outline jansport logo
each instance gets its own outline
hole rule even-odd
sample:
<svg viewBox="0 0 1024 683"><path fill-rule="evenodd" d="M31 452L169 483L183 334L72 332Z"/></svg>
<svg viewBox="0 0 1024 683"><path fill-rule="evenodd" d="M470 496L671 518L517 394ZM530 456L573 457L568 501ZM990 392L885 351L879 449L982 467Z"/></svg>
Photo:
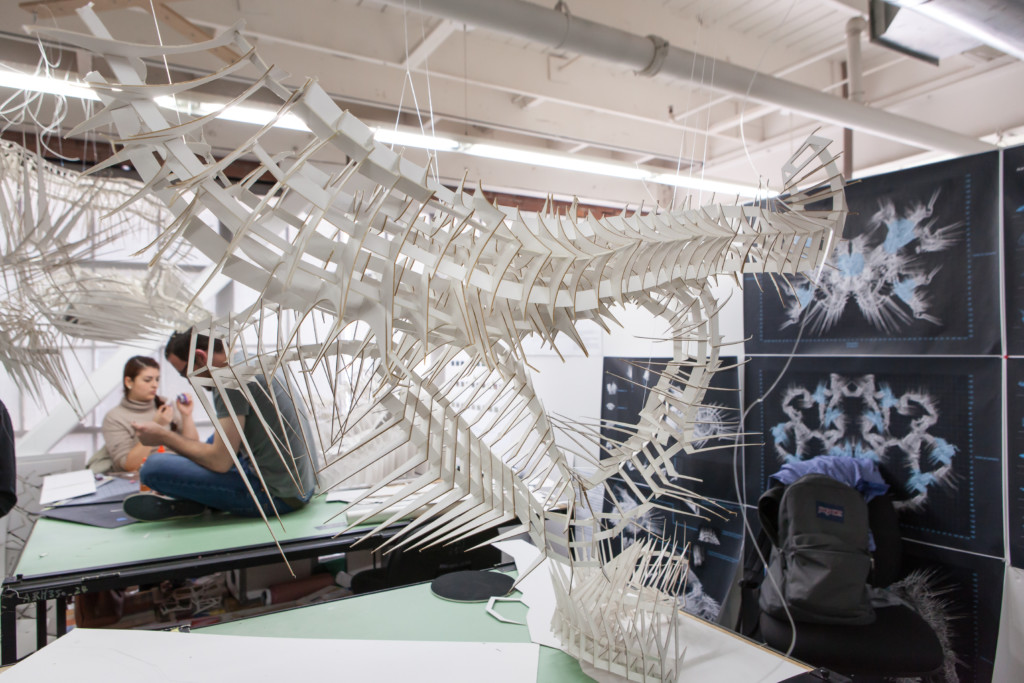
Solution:
<svg viewBox="0 0 1024 683"><path fill-rule="evenodd" d="M816 503L816 513L818 517L832 521L842 523L844 520L844 507L818 501Z"/></svg>

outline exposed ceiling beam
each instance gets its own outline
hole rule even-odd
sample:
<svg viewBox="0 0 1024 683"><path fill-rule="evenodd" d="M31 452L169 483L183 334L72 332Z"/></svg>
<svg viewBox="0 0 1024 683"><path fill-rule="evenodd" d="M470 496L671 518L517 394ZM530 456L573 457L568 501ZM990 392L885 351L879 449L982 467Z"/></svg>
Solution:
<svg viewBox="0 0 1024 683"><path fill-rule="evenodd" d="M784 76L827 59L838 53L845 52L846 44L838 44L813 54L771 74L778 77ZM713 99L708 102L698 105L687 111L672 115L673 120L682 121L705 110L726 102L734 98L731 94Z"/></svg>
<svg viewBox="0 0 1024 683"><path fill-rule="evenodd" d="M417 68L410 68L415 72L421 72L431 78L440 79L508 94L513 102L517 102L517 98L525 98L521 101L533 107L545 102L577 109L583 109L628 120L701 135L709 134L705 128L688 125L684 122L658 118L583 103L565 98L555 98L550 95L526 91L483 80L468 78L462 74L450 74L434 69L428 72ZM246 36L264 43L275 43L302 50L307 50L363 63L398 69L402 67L396 62L308 42L304 42L247 29L242 32ZM230 26L192 18L193 22L215 31L230 30ZM733 143L739 142L735 136L711 133L710 137ZM532 130L532 136L557 141L563 138ZM443 117L455 121L463 121L461 117L451 113L445 114L434 112L435 116ZM613 148L596 142L588 142L589 146L613 150ZM522 134L526 131L490 126L496 129ZM376 106L388 106L377 101ZM476 126L476 121L468 121Z"/></svg>
<svg viewBox="0 0 1024 683"><path fill-rule="evenodd" d="M693 74L702 72L696 66L711 58L663 43L657 46L653 39L519 0L418 0L414 9L403 0L380 0L386 4L419 11L530 40L550 47L628 66L639 73L666 76L688 82L694 82ZM811 118L923 148L940 150L959 155L973 154L991 150L994 146L971 137L915 120L846 100L726 62L717 61L714 82L701 84L708 88L746 97L755 101L779 106Z"/></svg>
<svg viewBox="0 0 1024 683"><path fill-rule="evenodd" d="M406 58L401 63L401 67L412 69L420 67L444 42L448 38L456 31L457 26L454 22L443 20L437 24L423 40L410 51Z"/></svg>
<svg viewBox="0 0 1024 683"><path fill-rule="evenodd" d="M174 30L193 42L197 43L206 41L213 37L213 34L197 26L162 2L155 2L153 6L157 18ZM242 57L234 50L225 46L210 49L209 52L229 64L238 60Z"/></svg>
<svg viewBox="0 0 1024 683"><path fill-rule="evenodd" d="M743 112L739 115L722 120L708 127L710 133L721 133L733 128L782 110L778 105L763 105ZM901 63L910 58L903 56L899 56L870 69L863 71L862 76L868 76L879 72ZM841 79L820 90L824 92L833 91L848 83L848 79ZM941 83L933 80L927 86L930 91L941 87ZM875 106L883 103L879 101L874 101Z"/></svg>

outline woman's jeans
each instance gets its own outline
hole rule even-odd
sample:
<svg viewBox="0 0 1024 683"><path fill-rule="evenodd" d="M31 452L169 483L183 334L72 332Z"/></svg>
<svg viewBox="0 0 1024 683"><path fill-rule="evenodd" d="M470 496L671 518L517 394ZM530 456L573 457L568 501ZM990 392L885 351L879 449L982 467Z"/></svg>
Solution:
<svg viewBox="0 0 1024 683"><path fill-rule="evenodd" d="M284 514L300 507L299 501L306 502L311 495L312 491L303 497L291 500L291 505L277 496L269 497L246 459L242 460L243 468L258 501L258 505L248 490L242 475L236 466L226 473L218 473L201 466L178 454L165 452L151 454L140 469L140 482L157 492L171 497L196 501L214 509L226 511L236 515L259 518L261 506L264 514L273 515L275 508L278 514Z"/></svg>

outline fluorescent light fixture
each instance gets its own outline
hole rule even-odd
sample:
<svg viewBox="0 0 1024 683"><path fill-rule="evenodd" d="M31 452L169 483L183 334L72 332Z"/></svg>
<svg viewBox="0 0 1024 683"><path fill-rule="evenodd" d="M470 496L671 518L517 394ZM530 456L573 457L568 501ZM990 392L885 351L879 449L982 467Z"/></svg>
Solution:
<svg viewBox="0 0 1024 683"><path fill-rule="evenodd" d="M779 194L766 188L755 188L717 181L671 174L659 174L649 179L656 183L725 195L738 195L748 197L771 198Z"/></svg>
<svg viewBox="0 0 1024 683"><path fill-rule="evenodd" d="M605 162L562 154L539 152L521 148L479 143L474 143L460 150L463 153L484 158L587 173L636 180L649 180L654 175L650 172L631 165Z"/></svg>
<svg viewBox="0 0 1024 683"><path fill-rule="evenodd" d="M520 147L470 142L391 129L373 128L374 139L381 143L421 149L456 152L484 158L631 180L638 180L707 192L748 197L770 197L778 194L764 189L655 171L629 164L558 153L537 151ZM297 115L289 113L276 119L274 110L242 105L225 106L221 104L167 96L154 99L158 106L188 115L201 116L215 114L218 119L262 126L274 121L274 127L309 132L308 128ZM0 86L90 100L100 100L96 90L81 82L0 70Z"/></svg>
<svg viewBox="0 0 1024 683"><path fill-rule="evenodd" d="M579 172L625 179L644 181L700 191L748 197L773 197L778 193L757 188L668 173L662 173L628 164L602 161L591 158L535 151L523 148L481 143L474 143L462 147L459 152L483 158Z"/></svg>
<svg viewBox="0 0 1024 683"><path fill-rule="evenodd" d="M14 71L0 70L0 87L44 93L95 101L100 99L96 92L88 85L78 81L58 79L52 77L35 75Z"/></svg>
<svg viewBox="0 0 1024 683"><path fill-rule="evenodd" d="M215 114L218 119L263 126L274 120L275 114L274 110L240 105L225 106L221 104L191 100L184 98L176 98L169 96L155 98L155 103L159 106L188 115L203 116ZM309 132L308 128L298 116L288 113L277 119L273 126L279 128Z"/></svg>
<svg viewBox="0 0 1024 683"><path fill-rule="evenodd" d="M176 100L171 97L156 98L157 105L187 114L204 116L216 112L218 119L263 126L274 120L275 114L273 110L241 105L226 106L205 102L196 102L188 100ZM451 139L391 129L371 128L375 140L381 143L432 150L450 151L459 148L459 143ZM311 131L297 115L289 113L278 118L274 123L275 127L306 132Z"/></svg>
<svg viewBox="0 0 1024 683"><path fill-rule="evenodd" d="M273 111L239 105L235 105L225 108L216 115L217 119L264 126L273 121L274 127L291 130L309 132L309 129L299 117L291 113L287 113L274 121L275 113ZM216 112L217 105L210 107Z"/></svg>
<svg viewBox="0 0 1024 683"><path fill-rule="evenodd" d="M400 146L442 151L454 151L460 147L460 143L452 139L441 137L420 134L391 129L374 128L374 139L383 144L394 144Z"/></svg>

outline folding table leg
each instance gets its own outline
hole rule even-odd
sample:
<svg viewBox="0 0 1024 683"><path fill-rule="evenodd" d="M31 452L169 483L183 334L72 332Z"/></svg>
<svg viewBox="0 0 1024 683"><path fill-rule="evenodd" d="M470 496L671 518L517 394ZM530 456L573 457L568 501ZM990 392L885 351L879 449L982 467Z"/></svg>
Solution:
<svg viewBox="0 0 1024 683"><path fill-rule="evenodd" d="M11 665L17 662L17 630L15 604L9 599L0 599L0 665Z"/></svg>
<svg viewBox="0 0 1024 683"><path fill-rule="evenodd" d="M66 618L67 602L64 596L56 598L56 637L60 637L66 634L67 629Z"/></svg>
<svg viewBox="0 0 1024 683"><path fill-rule="evenodd" d="M36 628L37 650L42 648L48 643L47 630L47 600L40 600L35 603L36 607Z"/></svg>

